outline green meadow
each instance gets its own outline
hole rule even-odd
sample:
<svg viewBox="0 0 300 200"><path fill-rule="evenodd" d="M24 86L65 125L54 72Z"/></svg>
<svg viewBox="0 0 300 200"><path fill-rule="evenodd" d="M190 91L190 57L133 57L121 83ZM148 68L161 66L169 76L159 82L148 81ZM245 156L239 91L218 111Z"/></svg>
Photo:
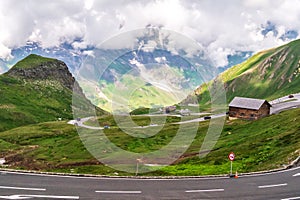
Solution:
<svg viewBox="0 0 300 200"><path fill-rule="evenodd" d="M229 174L230 164L227 156L232 150L237 157L233 163L233 170L240 173L273 169L280 168L286 165L299 156L300 136L300 109L295 109L287 111L255 121L246 121L240 120L226 121L224 128L219 139L210 153L203 158L199 158L199 152L209 125L209 121L197 123L198 127L197 133L192 143L187 150L177 161L170 165L145 174L137 174L142 176L145 175L168 176L172 175L183 176L221 174ZM70 125L65 121L60 122L48 122L24 126L5 131L0 133L0 153L1 157L5 157L10 168L21 169L29 169L41 171L96 174L101 175L135 175L124 172L118 171L102 164L90 154L82 143L74 125ZM100 124L110 124L110 129L104 129L105 136L113 143L124 150L132 152L149 152L157 150L168 144L176 135L180 125L172 123L181 120L176 117L166 117L164 127L156 134L147 138L141 138L133 137L123 132L117 125L112 116L107 116L98 118ZM133 121L140 126L147 126L151 122L149 117L141 116L135 116ZM140 165L140 167L147 167L152 169L156 166L146 166ZM155 127L146 127L145 130L150 129Z"/></svg>

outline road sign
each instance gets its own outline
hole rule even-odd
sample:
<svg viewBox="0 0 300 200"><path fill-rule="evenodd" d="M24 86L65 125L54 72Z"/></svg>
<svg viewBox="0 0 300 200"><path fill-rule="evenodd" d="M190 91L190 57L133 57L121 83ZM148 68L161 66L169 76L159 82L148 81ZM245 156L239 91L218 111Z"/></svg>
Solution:
<svg viewBox="0 0 300 200"><path fill-rule="evenodd" d="M232 151L228 156L229 160L232 161L235 159L235 155Z"/></svg>
<svg viewBox="0 0 300 200"><path fill-rule="evenodd" d="M230 177L232 177L232 163L235 158L235 155L232 151L228 156L229 160L231 161L230 164Z"/></svg>

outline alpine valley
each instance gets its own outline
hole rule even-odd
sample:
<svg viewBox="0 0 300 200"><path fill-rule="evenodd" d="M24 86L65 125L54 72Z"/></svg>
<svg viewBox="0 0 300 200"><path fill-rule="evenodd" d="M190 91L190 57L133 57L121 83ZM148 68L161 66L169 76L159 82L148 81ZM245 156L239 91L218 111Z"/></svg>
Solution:
<svg viewBox="0 0 300 200"><path fill-rule="evenodd" d="M191 121L202 118L204 114L198 113L188 116L169 115L155 116L158 122L166 122L159 124L153 124L149 115L127 116L132 118L139 130L147 132L154 128L161 128L157 134L146 137L133 137L125 133L117 124L113 115L97 105L106 105L107 101L101 104L101 100L97 100L97 95L91 96L85 92L89 82L82 86L79 80L75 80L65 63L56 59L43 57L35 54L31 54L15 64L5 73L0 76L0 158L5 161L1 167L17 169L58 172L110 175L135 175L131 173L114 170L92 156L82 143L85 138L81 138L76 130L88 128L95 126L108 127L102 129L108 139L118 147L131 152L151 152L162 148L171 142L181 127L177 122L186 121L184 127L189 129L191 123L197 123L197 131L193 141L180 158L170 165L165 167L141 163L139 167L155 169L145 175L168 176L189 175L228 174L229 164L227 156L229 151L236 152L235 167L241 172L249 172L276 169L287 165L300 156L300 108L294 108L254 121L250 121L238 119L234 120L227 118L221 134L216 144L210 153L204 158L199 158L199 152L210 124L210 120ZM228 102L235 96L253 97L270 100L287 95L299 93L300 75L300 40L296 40L285 45L257 53L244 62L234 66L216 77L224 82ZM110 63L108 72L102 74L105 80L99 83L98 92L103 92L109 101L109 88L113 87L122 80L127 84L134 84L132 77L143 70L152 71L145 65L149 62L157 64L171 74L169 81L176 80L178 74L186 78L183 83L190 81L201 86L197 89L181 103L195 103L209 111L209 87L213 86L214 80L205 84L193 77L193 73L181 69L194 69L188 63L167 52L154 51L150 53L134 51L130 52L117 59L115 63ZM137 102L146 94L158 94L162 98L169 98L151 87L156 85L149 80L140 93L136 93ZM83 119L89 119L82 122L86 127L69 124L70 120L79 121ZM73 119L73 110L81 110L82 119ZM97 116L90 119L86 118L96 113L83 112L92 108L96 111ZM163 100L154 104L167 104L180 103L172 101ZM90 129L90 135L97 136L97 129ZM104 155L113 149L105 149L100 153ZM182 140L186 140L190 135L182 135ZM135 108L145 102L131 106ZM201 64L206 64L201 57ZM176 150L178 146L174 146L172 150ZM122 114L121 118L127 119ZM152 106L150 100L148 105Z"/></svg>

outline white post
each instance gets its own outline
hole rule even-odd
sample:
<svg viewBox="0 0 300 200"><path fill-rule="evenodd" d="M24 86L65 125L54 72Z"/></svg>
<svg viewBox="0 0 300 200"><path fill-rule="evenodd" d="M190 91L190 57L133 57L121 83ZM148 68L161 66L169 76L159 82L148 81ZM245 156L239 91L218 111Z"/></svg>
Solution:
<svg viewBox="0 0 300 200"><path fill-rule="evenodd" d="M230 175L232 175L232 160L231 162Z"/></svg>
<svg viewBox="0 0 300 200"><path fill-rule="evenodd" d="M136 168L136 177L138 174L139 162L137 159Z"/></svg>

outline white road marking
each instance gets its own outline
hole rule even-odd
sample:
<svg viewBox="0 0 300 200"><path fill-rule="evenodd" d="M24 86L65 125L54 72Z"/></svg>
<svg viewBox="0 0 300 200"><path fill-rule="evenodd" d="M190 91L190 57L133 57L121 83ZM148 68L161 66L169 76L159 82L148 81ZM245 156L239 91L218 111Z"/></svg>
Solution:
<svg viewBox="0 0 300 200"><path fill-rule="evenodd" d="M0 199L29 199L32 197L21 197L18 195L11 195L9 196L0 196Z"/></svg>
<svg viewBox="0 0 300 200"><path fill-rule="evenodd" d="M289 184L285 183L284 184L280 184L268 185L258 186L258 188L268 188L277 187L286 186Z"/></svg>
<svg viewBox="0 0 300 200"><path fill-rule="evenodd" d="M296 168L285 169L277 171L271 172L270 172L255 173L255 172L252 174L248 174L248 175L246 174L242 176L244 177L253 177L266 176L276 174L284 173L297 170L300 169L300 167L296 167Z"/></svg>
<svg viewBox="0 0 300 200"><path fill-rule="evenodd" d="M281 199L282 200L295 200L300 199L300 197L293 197L289 198Z"/></svg>
<svg viewBox="0 0 300 200"><path fill-rule="evenodd" d="M197 180L213 180L224 179L228 179L230 178L226 176L212 177L186 177L167 179L169 178L148 178L144 179L131 177L103 177L95 175L96 176L76 176L68 175L48 174L41 173L27 172L22 172L12 171L0 170L0 175L3 174L13 174L31 176L52 177L63 178L84 179L106 180L135 180L152 181L156 180L157 181L171 181L169 180L176 181ZM263 173L259 174L243 175L243 177L253 177L266 176L276 174L284 173L297 170L300 169L300 167L296 167L296 168L287 169L279 171Z"/></svg>
<svg viewBox="0 0 300 200"><path fill-rule="evenodd" d="M300 173L296 173L298 174L294 174L293 177L300 176Z"/></svg>
<svg viewBox="0 0 300 200"><path fill-rule="evenodd" d="M4 196L0 196L0 198L5 199L24 199L39 198L56 199L79 199L79 196L63 196L47 195L24 195L20 194L22 195L16 195Z"/></svg>
<svg viewBox="0 0 300 200"><path fill-rule="evenodd" d="M205 190L187 190L184 192L188 193L192 193L207 192L221 192L225 190L223 189L207 189Z"/></svg>
<svg viewBox="0 0 300 200"><path fill-rule="evenodd" d="M103 180L130 180L137 181L135 180L152 181L171 181L169 180L176 181L196 180L211 180L224 179L228 179L230 178L226 176L208 177L203 176L201 177L190 177L174 178L170 179L166 178L148 178L142 179L144 178L126 177L112 177L96 176L98 175L92 176L86 176L66 175L51 174L41 173L27 172L7 171L0 171L0 173L4 174L12 174L30 176L50 177L64 178L79 179L84 179Z"/></svg>
<svg viewBox="0 0 300 200"><path fill-rule="evenodd" d="M18 190L22 190L37 191L46 191L46 189L42 188L32 188L18 187L4 186L0 186L0 189L7 189Z"/></svg>
<svg viewBox="0 0 300 200"><path fill-rule="evenodd" d="M141 191L94 191L97 193L102 193L117 194L140 194L143 192Z"/></svg>

